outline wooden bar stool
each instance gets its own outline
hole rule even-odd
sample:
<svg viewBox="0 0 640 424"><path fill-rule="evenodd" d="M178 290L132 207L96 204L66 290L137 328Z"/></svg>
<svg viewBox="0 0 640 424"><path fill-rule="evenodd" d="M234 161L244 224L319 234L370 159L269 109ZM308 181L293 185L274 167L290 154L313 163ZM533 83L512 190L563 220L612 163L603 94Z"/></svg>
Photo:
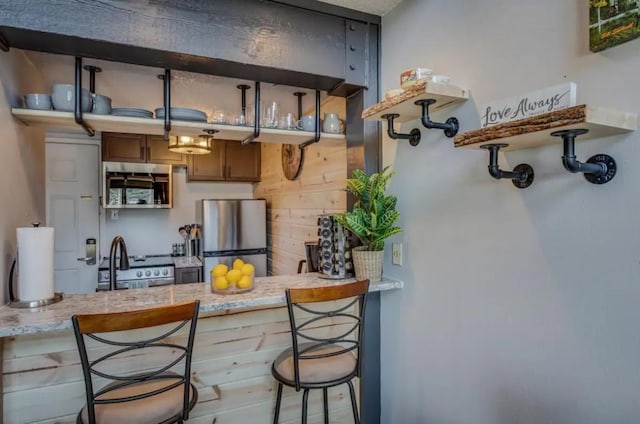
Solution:
<svg viewBox="0 0 640 424"><path fill-rule="evenodd" d="M274 424L278 424L283 389L283 385L294 387L297 392L303 388L302 423L307 424L307 402L310 389L323 389L324 422L329 424L328 401L327 389L344 383L348 384L354 420L358 424L359 420L354 388L351 380L360 375L361 361L361 342L363 335L363 322L369 283L368 279L343 285L312 288L286 290L286 295L292 338L292 347L282 352L272 364L272 374L278 382L277 400L274 415ZM313 330L322 327L323 320L338 319L348 327L345 332L336 336L324 336ZM348 299L337 306L325 303L342 300ZM327 305L334 306L331 310ZM357 312L352 312L355 307Z"/></svg>
<svg viewBox="0 0 640 424"><path fill-rule="evenodd" d="M109 424L134 423L138 424L181 423L187 419L198 398L197 390L190 381L192 352L199 307L199 300L178 304L128 312L74 315L72 320L84 375L87 403L78 414L76 422L80 424ZM124 361L147 353L152 354L154 360L163 354L160 366L137 374L116 374L117 360ZM189 335L183 343L176 341L180 336L165 340L186 326ZM133 334L121 333L144 328L144 340L130 340ZM94 391L94 382L96 378L106 379L109 383ZM85 338L98 342L97 346L92 342L88 352Z"/></svg>

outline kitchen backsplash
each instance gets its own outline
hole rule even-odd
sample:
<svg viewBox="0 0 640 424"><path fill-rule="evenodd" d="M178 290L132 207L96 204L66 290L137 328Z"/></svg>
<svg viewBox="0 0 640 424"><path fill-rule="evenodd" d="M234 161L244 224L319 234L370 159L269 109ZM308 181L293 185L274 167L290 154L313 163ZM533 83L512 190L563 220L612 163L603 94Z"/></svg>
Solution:
<svg viewBox="0 0 640 424"><path fill-rule="evenodd" d="M178 228L186 223L195 222L196 212L196 201L202 199L229 199L233 198L242 199L248 199L253 198L253 187L251 183L186 183L186 168L176 168L173 175L173 197L174 205L172 209L123 209L117 211L117 219L111 219L111 210L101 210L100 225L101 242L100 251L101 256L108 255L111 242L116 235L123 236L127 245L129 255L141 255L170 254L172 244L183 241L178 232Z"/></svg>

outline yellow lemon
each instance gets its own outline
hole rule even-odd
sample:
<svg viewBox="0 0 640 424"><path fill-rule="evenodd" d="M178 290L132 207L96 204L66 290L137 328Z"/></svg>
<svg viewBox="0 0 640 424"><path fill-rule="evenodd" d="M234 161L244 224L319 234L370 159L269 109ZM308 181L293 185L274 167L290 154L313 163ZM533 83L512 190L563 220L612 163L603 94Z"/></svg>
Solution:
<svg viewBox="0 0 640 424"><path fill-rule="evenodd" d="M245 264L243 260L239 258L238 258L233 261L233 269L236 270L240 270L243 266Z"/></svg>
<svg viewBox="0 0 640 424"><path fill-rule="evenodd" d="M240 289L246 289L251 287L252 285L252 280L250 276L246 275L244 275L237 283L237 288Z"/></svg>
<svg viewBox="0 0 640 424"><path fill-rule="evenodd" d="M253 274L255 271L254 265L247 263L243 265L241 269L242 273L247 276Z"/></svg>
<svg viewBox="0 0 640 424"><path fill-rule="evenodd" d="M212 270L211 272L214 278L221 277L225 276L227 274L228 270L228 266L224 264L217 264Z"/></svg>
<svg viewBox="0 0 640 424"><path fill-rule="evenodd" d="M226 277L222 276L215 278L214 283L214 288L218 290L225 290L229 288L229 282Z"/></svg>
<svg viewBox="0 0 640 424"><path fill-rule="evenodd" d="M238 282L243 276L242 272L240 270L234 269L228 272L226 276L227 280L232 284Z"/></svg>

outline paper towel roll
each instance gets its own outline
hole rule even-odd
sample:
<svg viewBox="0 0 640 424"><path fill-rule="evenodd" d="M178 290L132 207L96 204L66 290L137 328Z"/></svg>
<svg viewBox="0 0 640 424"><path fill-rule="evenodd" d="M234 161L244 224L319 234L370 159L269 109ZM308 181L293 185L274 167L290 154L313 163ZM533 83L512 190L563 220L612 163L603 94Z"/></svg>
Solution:
<svg viewBox="0 0 640 424"><path fill-rule="evenodd" d="M17 228L17 239L18 253L17 257L18 271L18 297L20 301L29 301L49 299L54 296L54 227L28 227L26 228Z"/></svg>

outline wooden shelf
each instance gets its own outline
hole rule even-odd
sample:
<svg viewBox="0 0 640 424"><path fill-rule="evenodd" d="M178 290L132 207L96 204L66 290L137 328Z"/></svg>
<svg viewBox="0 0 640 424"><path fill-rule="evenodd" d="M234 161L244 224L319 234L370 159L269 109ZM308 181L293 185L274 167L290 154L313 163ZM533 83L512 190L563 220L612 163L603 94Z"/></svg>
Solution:
<svg viewBox="0 0 640 424"><path fill-rule="evenodd" d="M436 103L429 108L430 112L436 111L467 100L469 97L469 91L465 89L449 84L431 83L432 82L423 81L416 84L409 89L398 95L386 99L364 110L361 115L363 119L377 119L382 120L381 116L385 114L396 113L400 115L395 121L398 122L404 122L416 119L421 118L422 114L421 107L414 104L415 101L426 99L435 99Z"/></svg>
<svg viewBox="0 0 640 424"><path fill-rule="evenodd" d="M128 117L85 113L82 117L86 123L97 131L155 135L162 135L164 131L164 121L160 119ZM171 135L196 136L205 134L204 130L219 130L213 138L228 140L242 140L253 133L253 128L247 127L172 120L171 125ZM75 123L73 112L12 108L12 114L27 125L41 126L46 128L55 129L81 130L80 126ZM254 142L285 144L301 144L313 138L315 134L311 132L261 128L260 135ZM341 146L346 144L345 134L322 133L319 144L326 146Z"/></svg>
<svg viewBox="0 0 640 424"><path fill-rule="evenodd" d="M585 105L578 105L570 108L493 126L471 131L455 136L454 141L454 147L467 147L478 148L482 145L492 143L505 143L510 145L500 151L519 150L550 144L562 144L562 139L549 135L555 131L569 129L584 128L589 130L589 132L576 138L577 141L596 138L601 138L637 130L637 114L593 107Z"/></svg>

